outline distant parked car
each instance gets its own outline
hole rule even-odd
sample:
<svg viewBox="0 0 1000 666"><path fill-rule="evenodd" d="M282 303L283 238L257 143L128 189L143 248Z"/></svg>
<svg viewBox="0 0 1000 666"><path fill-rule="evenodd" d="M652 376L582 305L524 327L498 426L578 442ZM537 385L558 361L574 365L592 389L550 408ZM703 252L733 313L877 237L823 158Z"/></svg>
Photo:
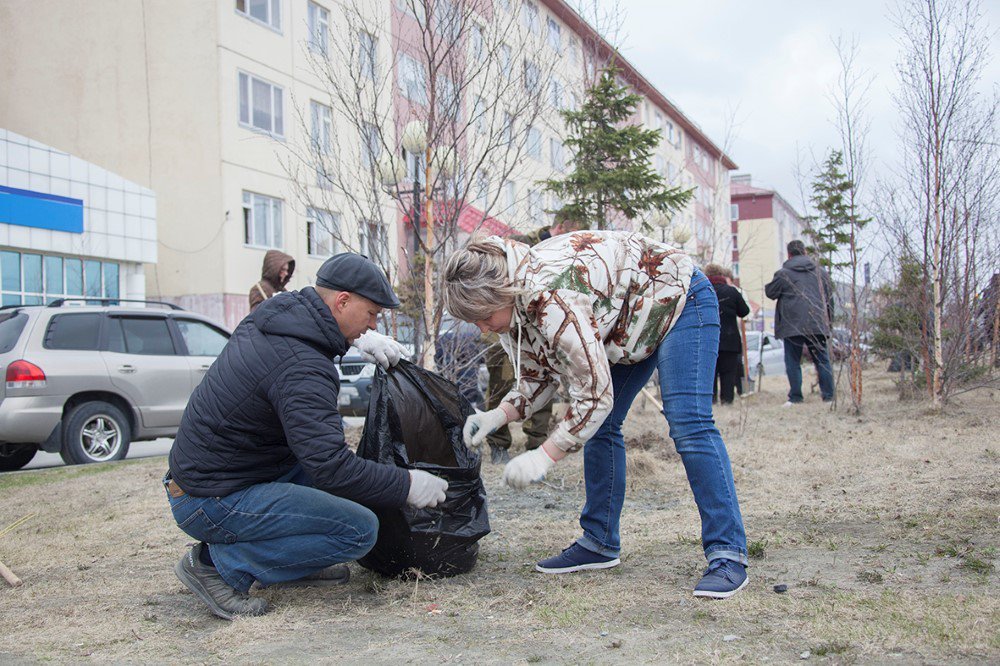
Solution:
<svg viewBox="0 0 1000 666"><path fill-rule="evenodd" d="M375 364L366 361L358 355L357 350L352 347L337 366L340 377L341 387L338 399L340 414L347 416L366 416L371 392L371 386L376 368Z"/></svg>
<svg viewBox="0 0 1000 666"><path fill-rule="evenodd" d="M747 331L746 335L748 367L751 377L756 377L761 370L760 374L767 375L785 375L783 342L770 333L763 333L756 331Z"/></svg>
<svg viewBox="0 0 1000 666"><path fill-rule="evenodd" d="M38 451L57 452L70 465L123 459L132 442L175 436L190 395L227 342L230 334L210 319L171 304L103 299L59 299L46 306L6 306L0 310L0 366L6 370L6 381L0 392L0 471L21 469Z"/></svg>

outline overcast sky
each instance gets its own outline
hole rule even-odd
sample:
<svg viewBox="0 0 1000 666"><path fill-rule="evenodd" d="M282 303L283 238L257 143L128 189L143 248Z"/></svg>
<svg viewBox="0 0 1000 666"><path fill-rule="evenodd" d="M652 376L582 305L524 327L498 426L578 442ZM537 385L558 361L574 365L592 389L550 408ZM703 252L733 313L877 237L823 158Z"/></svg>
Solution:
<svg viewBox="0 0 1000 666"><path fill-rule="evenodd" d="M772 0L699 2L691 0L620 0L625 15L621 39L625 56L721 148L726 139L728 114L736 108L735 135L727 151L739 167L738 173L751 173L755 184L777 188L790 203L801 209L800 187L794 173L797 148L803 156L803 166L810 167L838 140L831 122L834 112L829 96L840 69L832 39L840 35L859 40L859 63L877 78L871 89L872 149L883 160L893 160L896 154L895 111L890 93L896 84L895 64L899 53L890 12L895 0ZM981 5L995 35L1000 23L1000 0L984 0ZM992 60L985 78L993 85L1000 80L1000 51L994 38Z"/></svg>

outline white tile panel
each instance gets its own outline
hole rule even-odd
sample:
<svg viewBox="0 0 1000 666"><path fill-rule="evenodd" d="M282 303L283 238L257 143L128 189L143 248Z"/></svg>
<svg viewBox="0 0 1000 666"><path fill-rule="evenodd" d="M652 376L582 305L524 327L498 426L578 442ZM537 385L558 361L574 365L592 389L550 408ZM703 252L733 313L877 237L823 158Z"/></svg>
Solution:
<svg viewBox="0 0 1000 666"><path fill-rule="evenodd" d="M21 144L27 146L28 144L28 139L25 137L15 132L8 130L7 133L7 139L10 143Z"/></svg>
<svg viewBox="0 0 1000 666"><path fill-rule="evenodd" d="M9 245L9 229L10 225L0 223L0 245Z"/></svg>
<svg viewBox="0 0 1000 666"><path fill-rule="evenodd" d="M116 259L125 259L126 257L125 250L126 240L120 236L108 236L108 244L109 256Z"/></svg>
<svg viewBox="0 0 1000 666"><path fill-rule="evenodd" d="M16 225L9 225L9 244L13 246L25 247L29 247L30 239L30 228Z"/></svg>
<svg viewBox="0 0 1000 666"><path fill-rule="evenodd" d="M107 171L107 187L110 189L124 190L125 179L113 172Z"/></svg>
<svg viewBox="0 0 1000 666"><path fill-rule="evenodd" d="M109 212L107 215L107 230L108 234L113 236L124 237L125 233L125 218L123 214L119 213Z"/></svg>
<svg viewBox="0 0 1000 666"><path fill-rule="evenodd" d="M12 169L18 169L26 172L30 169L29 160L29 150L27 146L9 142L8 147L7 166Z"/></svg>
<svg viewBox="0 0 1000 666"><path fill-rule="evenodd" d="M28 172L17 169L9 168L8 171L8 186L11 187L21 189L30 189L30 181Z"/></svg>
<svg viewBox="0 0 1000 666"><path fill-rule="evenodd" d="M85 230L88 233L101 233L103 234L108 232L107 215L106 211L95 209L88 209Z"/></svg>
<svg viewBox="0 0 1000 666"><path fill-rule="evenodd" d="M88 163L88 182L92 185L99 185L106 186L107 182L108 173L104 168L92 163Z"/></svg>
<svg viewBox="0 0 1000 666"><path fill-rule="evenodd" d="M50 193L59 196L70 197L70 181L63 178L53 177L50 183Z"/></svg>
<svg viewBox="0 0 1000 666"><path fill-rule="evenodd" d="M157 236L156 221L148 218L143 218L141 225L142 232L141 237L145 240L156 240Z"/></svg>
<svg viewBox="0 0 1000 666"><path fill-rule="evenodd" d="M124 186L123 188L125 192L141 193L144 189L138 184L128 180L124 180Z"/></svg>
<svg viewBox="0 0 1000 666"><path fill-rule="evenodd" d="M54 231L52 237L52 251L57 253L68 254L72 252L72 243L74 238L79 236L77 235L66 232Z"/></svg>
<svg viewBox="0 0 1000 666"><path fill-rule="evenodd" d="M127 193L125 196L125 206L124 210L127 215L138 216L141 214L141 196L136 193Z"/></svg>
<svg viewBox="0 0 1000 666"><path fill-rule="evenodd" d="M29 189L36 192L45 193L50 193L51 182L51 178L47 175L41 173L33 172L29 174Z"/></svg>
<svg viewBox="0 0 1000 666"><path fill-rule="evenodd" d="M155 241L149 240L142 240L142 250L141 261L148 263L155 263L157 260L157 246Z"/></svg>
<svg viewBox="0 0 1000 666"><path fill-rule="evenodd" d="M49 174L49 150L32 146L29 150L29 171L39 174Z"/></svg>
<svg viewBox="0 0 1000 666"><path fill-rule="evenodd" d="M30 228L29 231L30 245L31 249L49 253L52 249L52 231L48 229Z"/></svg>
<svg viewBox="0 0 1000 666"><path fill-rule="evenodd" d="M126 258L131 261L141 261L142 247L142 242L137 238L125 238L125 244Z"/></svg>
<svg viewBox="0 0 1000 666"><path fill-rule="evenodd" d="M121 213L125 211L125 193L121 190L107 189L107 197L106 206L108 211Z"/></svg>
<svg viewBox="0 0 1000 666"><path fill-rule="evenodd" d="M4 166L0 166L0 186L7 186L8 176L8 169Z"/></svg>
<svg viewBox="0 0 1000 666"><path fill-rule="evenodd" d="M156 202L155 197L144 194L141 199L141 213L142 217L155 219L156 215Z"/></svg>
<svg viewBox="0 0 1000 666"><path fill-rule="evenodd" d="M5 167L7 162L8 148L8 144L6 140L0 137L0 167Z"/></svg>
<svg viewBox="0 0 1000 666"><path fill-rule="evenodd" d="M124 237L134 238L138 239L142 238L142 219L138 217L126 215L124 217L125 224L124 231Z"/></svg>
<svg viewBox="0 0 1000 666"><path fill-rule="evenodd" d="M88 197L87 206L93 208L104 210L107 208L107 191L105 187L91 184L88 188Z"/></svg>
<svg viewBox="0 0 1000 666"><path fill-rule="evenodd" d="M74 180L70 182L70 197L83 200L85 206L89 206L89 187L83 182L79 182Z"/></svg>
<svg viewBox="0 0 1000 666"><path fill-rule="evenodd" d="M93 256L102 257L107 255L108 249L108 238L106 234L100 233L88 233L87 236L86 246L89 248L87 253Z"/></svg>
<svg viewBox="0 0 1000 666"><path fill-rule="evenodd" d="M50 155L50 174L54 177L66 179L70 178L69 164L70 158L66 153L52 152Z"/></svg>
<svg viewBox="0 0 1000 666"><path fill-rule="evenodd" d="M88 163L78 157L70 155L70 179L82 183L88 183Z"/></svg>

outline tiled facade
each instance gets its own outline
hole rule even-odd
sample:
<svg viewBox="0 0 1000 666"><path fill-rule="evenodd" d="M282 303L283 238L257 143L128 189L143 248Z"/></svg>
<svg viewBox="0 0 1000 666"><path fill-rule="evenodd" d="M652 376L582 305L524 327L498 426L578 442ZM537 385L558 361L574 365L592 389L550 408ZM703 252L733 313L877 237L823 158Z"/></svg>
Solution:
<svg viewBox="0 0 1000 666"><path fill-rule="evenodd" d="M144 264L155 264L157 260L156 198L153 192L99 166L6 129L0 129L0 194L9 198L11 205L0 205L0 250L3 254L3 279L1 285L4 304L43 302L56 297L89 296L143 298L145 294ZM42 212L35 216L29 208L15 214L14 198L20 201L44 200L51 201L67 200L81 209L82 225L76 232L50 227Z"/></svg>

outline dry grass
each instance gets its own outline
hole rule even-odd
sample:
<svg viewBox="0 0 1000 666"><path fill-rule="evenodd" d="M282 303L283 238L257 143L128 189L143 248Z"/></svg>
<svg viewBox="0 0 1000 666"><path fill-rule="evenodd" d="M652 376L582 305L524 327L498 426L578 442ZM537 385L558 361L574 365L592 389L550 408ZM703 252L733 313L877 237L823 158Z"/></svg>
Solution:
<svg viewBox="0 0 1000 666"><path fill-rule="evenodd" d="M970 393L939 415L919 403L899 403L886 376L868 378L866 414L859 418L831 412L815 399L793 410L781 410L783 380L770 378L765 392L716 414L730 450L754 556L751 587L727 602L698 602L689 595L703 565L698 544L698 519L680 462L666 438L662 417L649 406L637 408L628 422L629 488L623 520L623 566L606 572L548 578L532 572L533 561L567 546L578 532L576 521L583 498L580 457L561 463L548 483L521 494L499 486L499 467L485 468L494 532L483 541L480 564L472 574L445 581L389 582L359 570L345 589L265 591L277 609L271 615L229 623L215 619L176 581L171 570L188 540L172 523L159 481L163 459L0 476L0 529L29 512L38 515L0 539L0 556L26 583L19 589L0 587L0 663L25 660L76 662L85 656L110 661L255 662L403 662L801 662L800 655L832 662L997 662L1000 658L997 552L1000 498L997 393ZM778 583L789 585L785 594L772 591Z"/></svg>

